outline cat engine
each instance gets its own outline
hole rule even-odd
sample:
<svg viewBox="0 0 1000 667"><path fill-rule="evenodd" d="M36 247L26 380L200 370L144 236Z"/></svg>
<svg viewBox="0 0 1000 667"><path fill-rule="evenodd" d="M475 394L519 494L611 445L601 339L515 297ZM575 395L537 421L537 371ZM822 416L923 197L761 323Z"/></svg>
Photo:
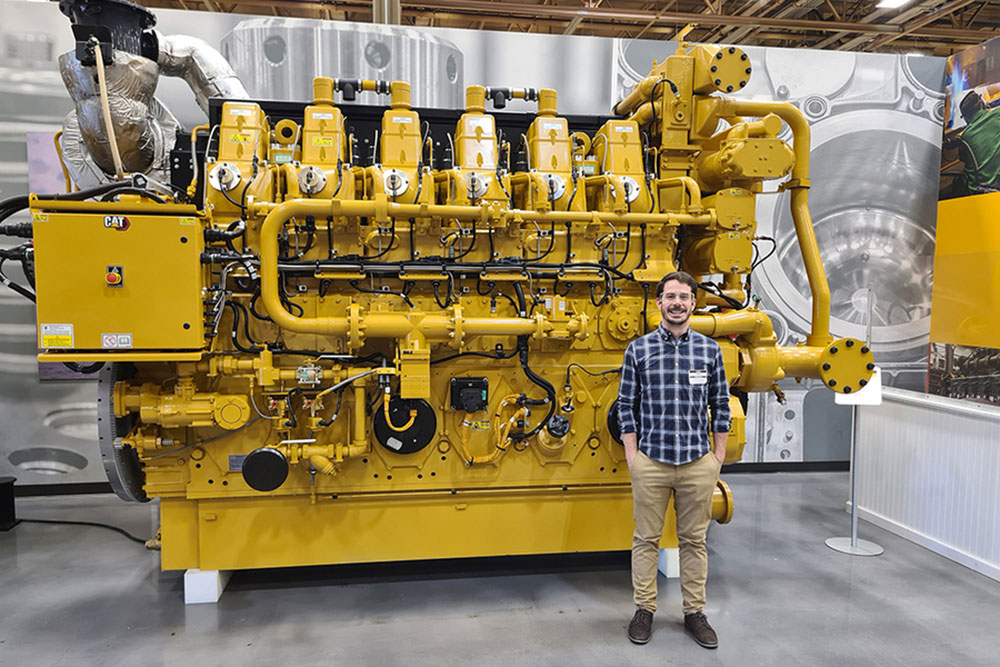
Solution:
<svg viewBox="0 0 1000 667"><path fill-rule="evenodd" d="M745 392L776 391L781 378L820 378L833 392L855 392L868 382L875 364L864 342L830 335L830 294L809 215L809 125L790 103L737 100L753 71L748 57L736 47L683 45L651 71L606 117L561 115L554 89L467 87L465 110L411 108L407 82L316 78L312 104L212 99L209 125L194 129L187 154L175 149L171 190L154 191L140 175L82 191L4 201L0 218L30 207L31 224L4 222L3 233L31 237L31 244L5 253L31 262L33 286L15 286L37 300L40 359L98 372L100 449L114 492L128 501L160 500L162 568L211 570L494 555L624 550L632 543L631 493L615 406L622 355L629 342L659 326L655 287L664 274L682 268L701 281L692 327L720 343L733 396L727 462L743 457ZM755 306L751 276L775 242L756 235L755 200L776 189L789 191L797 239L812 293L812 332L796 347L778 347L769 318ZM733 498L720 480L712 516L723 524L733 516ZM382 107L350 104L358 95L383 97ZM502 110L513 98L538 110L525 113ZM677 546L669 524L662 545ZM788 126L791 144L778 137Z"/></svg>

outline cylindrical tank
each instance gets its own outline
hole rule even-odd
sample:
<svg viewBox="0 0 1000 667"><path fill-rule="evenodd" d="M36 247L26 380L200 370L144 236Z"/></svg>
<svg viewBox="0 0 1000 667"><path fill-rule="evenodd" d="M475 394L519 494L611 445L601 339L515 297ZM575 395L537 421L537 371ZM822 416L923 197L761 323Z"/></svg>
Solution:
<svg viewBox="0 0 1000 667"><path fill-rule="evenodd" d="M240 22L222 41L220 49L255 99L311 100L313 77L320 76L342 78L409 81L412 87L412 105L419 107L457 108L462 106L464 91L462 52L448 40L426 32L398 27L285 18L259 18ZM361 94L355 101L359 104L384 105L387 99L373 94Z"/></svg>

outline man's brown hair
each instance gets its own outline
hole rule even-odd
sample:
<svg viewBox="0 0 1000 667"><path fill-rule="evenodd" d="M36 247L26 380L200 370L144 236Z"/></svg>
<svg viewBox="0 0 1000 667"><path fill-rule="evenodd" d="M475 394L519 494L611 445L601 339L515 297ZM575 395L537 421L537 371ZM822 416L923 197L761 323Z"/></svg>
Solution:
<svg viewBox="0 0 1000 667"><path fill-rule="evenodd" d="M697 296L698 283L691 275L683 271L675 271L665 275L658 284L656 290L656 297L658 301L661 297L666 283L671 280L680 282L690 287L692 294Z"/></svg>

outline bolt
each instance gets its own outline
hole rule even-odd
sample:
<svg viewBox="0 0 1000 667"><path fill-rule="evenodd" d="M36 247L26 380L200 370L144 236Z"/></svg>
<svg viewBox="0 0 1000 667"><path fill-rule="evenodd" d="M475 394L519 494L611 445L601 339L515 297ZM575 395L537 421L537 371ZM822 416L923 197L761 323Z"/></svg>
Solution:
<svg viewBox="0 0 1000 667"><path fill-rule="evenodd" d="M836 381L831 379L828 383L829 386L832 387L836 386Z"/></svg>
<svg viewBox="0 0 1000 667"><path fill-rule="evenodd" d="M716 86L721 85L721 79L716 79L715 82Z"/></svg>
<svg viewBox="0 0 1000 667"><path fill-rule="evenodd" d="M732 92L734 88L732 85L729 85L727 88L727 92Z"/></svg>
<svg viewBox="0 0 1000 667"><path fill-rule="evenodd" d="M850 386L845 386L843 391L845 394L850 393L851 393L852 390Z"/></svg>
<svg viewBox="0 0 1000 667"><path fill-rule="evenodd" d="M831 367L832 366L828 363L824 363L822 368L823 368L824 371L829 371Z"/></svg>
<svg viewBox="0 0 1000 667"><path fill-rule="evenodd" d="M861 353L863 354L867 354L869 352L869 348L867 346L863 346L861 349Z"/></svg>
<svg viewBox="0 0 1000 667"><path fill-rule="evenodd" d="M831 347L830 349L830 353L832 354L836 354L838 352L838 348L836 347Z"/></svg>
<svg viewBox="0 0 1000 667"><path fill-rule="evenodd" d="M874 363L868 363L866 367L869 370L874 370L875 366Z"/></svg>
<svg viewBox="0 0 1000 667"><path fill-rule="evenodd" d="M717 70L718 69L716 65L713 65L711 68L711 72L716 72Z"/></svg>
<svg viewBox="0 0 1000 667"><path fill-rule="evenodd" d="M861 379L863 380L859 380L859 384L862 388L863 387L867 385L867 380Z"/></svg>
<svg viewBox="0 0 1000 667"><path fill-rule="evenodd" d="M728 51L729 51L730 54L734 54L736 50L735 47L729 47Z"/></svg>
<svg viewBox="0 0 1000 667"><path fill-rule="evenodd" d="M747 75L751 74L752 70L752 68L748 67L744 70Z"/></svg>
<svg viewBox="0 0 1000 667"><path fill-rule="evenodd" d="M848 340L845 342L845 346L849 348L854 346L854 341L852 340Z"/></svg>
<svg viewBox="0 0 1000 667"><path fill-rule="evenodd" d="M717 59L722 59L723 55L722 55L721 51L717 53L716 56Z"/></svg>
<svg viewBox="0 0 1000 667"><path fill-rule="evenodd" d="M742 81L741 80L740 85L741 88L746 86L747 82L746 81Z"/></svg>
<svg viewBox="0 0 1000 667"><path fill-rule="evenodd" d="M746 61L748 58L747 54L743 53L741 56L741 60Z"/></svg>

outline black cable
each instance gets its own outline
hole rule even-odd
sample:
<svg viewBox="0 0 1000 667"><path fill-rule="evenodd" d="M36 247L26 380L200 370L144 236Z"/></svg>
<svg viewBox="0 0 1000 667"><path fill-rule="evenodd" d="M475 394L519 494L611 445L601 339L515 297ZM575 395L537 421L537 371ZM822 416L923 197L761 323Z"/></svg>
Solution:
<svg viewBox="0 0 1000 667"><path fill-rule="evenodd" d="M647 313L649 290L649 284L645 282L641 283L643 291L642 325L644 335L648 332Z"/></svg>
<svg viewBox="0 0 1000 667"><path fill-rule="evenodd" d="M572 259L571 242L571 232L572 222L565 222L566 230L566 258L565 263L570 264Z"/></svg>
<svg viewBox="0 0 1000 667"><path fill-rule="evenodd" d="M715 284L707 283L699 283L700 288L724 300L734 309L743 309L744 304L725 294Z"/></svg>
<svg viewBox="0 0 1000 667"><path fill-rule="evenodd" d="M109 202L113 201L114 197L124 194L134 194L142 196L152 200L160 204L168 203L163 198L146 190L129 186L126 186L109 191L101 197L101 202Z"/></svg>
<svg viewBox="0 0 1000 667"><path fill-rule="evenodd" d="M103 368L106 362L96 362L88 364L81 364L74 362L63 362L63 365L71 371L82 374L92 374L97 372Z"/></svg>
<svg viewBox="0 0 1000 667"><path fill-rule="evenodd" d="M474 351L461 352L430 361L430 365L434 365L452 360L458 358L469 356L483 357L489 359L500 360L512 358L517 354L517 349L513 350L509 353L506 353L501 345L498 345L494 353L490 353Z"/></svg>
<svg viewBox="0 0 1000 667"><path fill-rule="evenodd" d="M416 259L414 229L415 222L415 218L410 217L409 220L409 238L410 260L412 261Z"/></svg>
<svg viewBox="0 0 1000 667"><path fill-rule="evenodd" d="M248 179L241 193L241 200L239 205L241 209L243 219L247 219L246 200L247 190L256 178L259 170L257 156L254 154L252 162L252 173L250 179Z"/></svg>
<svg viewBox="0 0 1000 667"><path fill-rule="evenodd" d="M485 290L481 289L482 281L480 277L477 276L476 291L479 296L486 296L490 294L495 287L495 281L487 281L487 286Z"/></svg>
<svg viewBox="0 0 1000 667"><path fill-rule="evenodd" d="M599 372L595 372L591 371L579 364L574 362L569 364L566 369L566 375L565 386L570 387L570 380L571 370L574 368L578 368L587 374L593 377L601 377L609 374L620 373L623 367L619 367Z"/></svg>
<svg viewBox="0 0 1000 667"><path fill-rule="evenodd" d="M227 301L226 305L232 309L233 317L233 322L231 336L232 343L236 349L244 353L255 354L260 352L262 348L258 346L252 347L247 347L241 344L238 339L238 328L240 320L240 311L241 305L231 301ZM247 319L246 326L246 332L247 338L253 344L249 334L249 322ZM247 316L245 309L242 315Z"/></svg>
<svg viewBox="0 0 1000 667"><path fill-rule="evenodd" d="M7 258L0 257L0 282L15 292L33 302L36 302L36 295L26 288L8 278L3 271L3 265Z"/></svg>
<svg viewBox="0 0 1000 667"><path fill-rule="evenodd" d="M546 394L546 401L550 409L533 429L525 433L512 435L511 438L515 440L525 440L531 438L545 427L555 411L556 397L556 391L552 384L534 372L530 367L528 362L529 350L527 334L517 337L517 343L519 359L522 370L529 381L543 389Z"/></svg>
<svg viewBox="0 0 1000 667"><path fill-rule="evenodd" d="M495 292L491 298L491 310L495 310L497 298L504 298L514 307L515 311L520 313L517 302L509 295L505 294L501 292ZM525 315L521 314L522 318Z"/></svg>
<svg viewBox="0 0 1000 667"><path fill-rule="evenodd" d="M575 167L571 172L572 179L573 183L573 188L565 210L570 211L577 192L579 178ZM553 225L554 227L554 220Z"/></svg>
<svg viewBox="0 0 1000 667"><path fill-rule="evenodd" d="M357 256L358 260L368 261L377 259L388 253L393 247L395 243L396 222L394 217L391 222L389 245L375 255L370 256L362 255ZM381 236L381 227L379 227L378 232L379 236Z"/></svg>
<svg viewBox="0 0 1000 667"><path fill-rule="evenodd" d="M631 234L631 222L627 223L626 238L626 245L623 256L619 262L611 268L620 269L625 262L628 256L630 250ZM616 243L616 239L612 239L612 243Z"/></svg>
<svg viewBox="0 0 1000 667"><path fill-rule="evenodd" d="M469 247L456 257L452 258L452 262L463 258L469 254L475 247L478 235L476 233L476 229L475 222L473 220L471 230L472 228L472 242ZM460 237L461 239L461 231L459 231Z"/></svg>
<svg viewBox="0 0 1000 667"><path fill-rule="evenodd" d="M334 411L329 419L322 419L317 423L321 426L330 426L335 420L339 413L342 403L343 392L347 389L348 385L345 384L344 386L337 390L337 402Z"/></svg>
<svg viewBox="0 0 1000 667"><path fill-rule="evenodd" d="M545 252L540 254L535 257L525 257L526 260L531 261L539 261L550 254L554 248L555 236L555 221L553 220L550 224L550 228L549 232L550 242Z"/></svg>
<svg viewBox="0 0 1000 667"><path fill-rule="evenodd" d="M285 427L293 428L297 428L297 418L295 415L294 408L292 402L292 398L294 394L300 393L304 390L300 387L293 387L286 395L285 400L289 418L284 423Z"/></svg>
<svg viewBox="0 0 1000 667"><path fill-rule="evenodd" d="M138 537L119 527L103 523L84 521L60 520L37 519L23 518L18 520L18 523L30 523L60 525L70 525L96 527L103 528L114 531L134 542L145 545L147 541Z"/></svg>
<svg viewBox="0 0 1000 667"><path fill-rule="evenodd" d="M650 91L649 100L651 106L653 126L655 127L657 121L655 105L653 101L657 87L664 82L669 83L672 91L675 96L678 96L678 89L675 83L666 78L662 78L653 85Z"/></svg>
<svg viewBox="0 0 1000 667"><path fill-rule="evenodd" d="M365 293L383 295L393 295L402 298L407 305L411 308L415 307L405 291L382 290L367 288L360 286L358 280L349 280L348 284L352 287L360 292Z"/></svg>
<svg viewBox="0 0 1000 667"><path fill-rule="evenodd" d="M751 265L751 273L758 266L770 257L776 252L777 245L774 238L766 236L758 236L756 240L769 241L772 245L770 251L765 255L761 257Z"/></svg>
<svg viewBox="0 0 1000 667"><path fill-rule="evenodd" d="M440 299L438 289L440 282L439 280L432 281L433 296L438 307L443 309L448 308L452 300L453 285L454 279L453 274L449 272L447 277L448 277L445 299L443 303Z"/></svg>

